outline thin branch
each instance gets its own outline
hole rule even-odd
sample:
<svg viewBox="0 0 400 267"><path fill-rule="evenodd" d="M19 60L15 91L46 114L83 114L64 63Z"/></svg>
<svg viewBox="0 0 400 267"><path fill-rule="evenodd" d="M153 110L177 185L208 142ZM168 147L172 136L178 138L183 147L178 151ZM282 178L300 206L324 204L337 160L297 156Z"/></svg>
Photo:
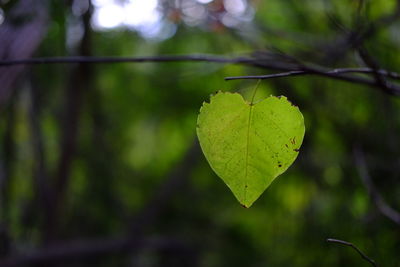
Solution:
<svg viewBox="0 0 400 267"><path fill-rule="evenodd" d="M25 65L52 64L66 64L85 63L89 64L94 63L94 64L105 63L133 63L156 62L203 62L226 63L250 63L255 61L255 59L245 57L231 58L224 57L220 56L206 55L197 55L169 55L137 57L90 57L86 56L64 57L52 57L36 58L32 58L9 60L0 60L0 66Z"/></svg>
<svg viewBox="0 0 400 267"><path fill-rule="evenodd" d="M294 76L305 75L312 74L305 71L300 70L298 71L291 71L279 73L264 75L256 75L238 76L226 77L225 80L227 81L231 80L248 79L269 79L285 77Z"/></svg>
<svg viewBox="0 0 400 267"><path fill-rule="evenodd" d="M343 51L339 54L336 54L336 58L342 58L345 52L351 49L358 49L368 39L370 39L380 31L380 30L389 28L389 26L398 20L400 16L400 0L396 0L396 6L392 9L394 13L386 14L374 20L364 24L357 25L356 29L350 30L345 30L346 34L343 39L342 44L334 46L334 50Z"/></svg>
<svg viewBox="0 0 400 267"><path fill-rule="evenodd" d="M259 68L273 70L284 71L286 73L271 75L253 76L229 77L226 80L241 79L265 79L301 75L316 75L349 82L361 84L381 89L381 85L377 83L375 79L365 78L354 75L348 75L352 73L373 74L377 72L370 68L343 68L330 70L324 67L313 65L307 65L299 63L290 63L277 61L272 59L268 60L250 57L238 57L232 58L210 55L202 55L166 55L142 57L89 57L85 56L69 57L35 58L8 60L4 60L0 61L0 68L15 65L58 64L71 64L80 63L84 64L117 63L133 63L156 62L206 62L224 64L238 64L251 66ZM385 92L391 95L400 96L400 86L395 84L387 84ZM384 70L379 70L379 73L385 76L396 79L400 79L400 74Z"/></svg>
<svg viewBox="0 0 400 267"><path fill-rule="evenodd" d="M385 76L380 73L379 70L381 69L377 61L368 53L367 49L362 46L358 47L358 52L361 58L366 65L366 66L371 68L372 70L373 68L373 75L378 86L379 86L383 89L381 90L386 90L391 86Z"/></svg>
<svg viewBox="0 0 400 267"><path fill-rule="evenodd" d="M358 76L350 75L345 74L352 73L362 73L367 74L369 73L374 74L374 69L364 68L360 69L356 68L347 68L328 70L322 68L303 66L296 70L280 73L265 75L240 76L230 77L226 77L225 80L250 79L268 79L286 77L292 76L309 75L315 75L327 77L334 79L341 80L353 83L357 83L367 85L376 88L382 88L382 85L377 83L375 79L363 78ZM400 85L386 83L384 92L396 96L400 96ZM398 73L389 72L385 70L379 70L384 75L392 77L400 77Z"/></svg>
<svg viewBox="0 0 400 267"><path fill-rule="evenodd" d="M86 56L64 57L51 57L8 60L0 60L0 67L16 65L29 65L52 64L73 64L77 63L96 64L129 63L162 62L205 62L216 63L239 64L251 64L258 63L258 58L242 57L231 58L211 55L198 55L166 55L142 57L90 57ZM375 72L375 70L371 68L338 68L327 72L332 74L355 73L359 73L370 74ZM380 69L379 74L395 79L400 79L400 74L398 73ZM260 66L265 66L272 69L278 69L280 65L284 69L286 68L281 64L270 64L268 65L257 65ZM289 71L296 75L296 72L308 74L313 74L305 71ZM233 79L237 77L227 77L226 80ZM267 77L263 79L268 79L268 75L262 75Z"/></svg>
<svg viewBox="0 0 400 267"><path fill-rule="evenodd" d="M362 151L359 147L354 147L353 151L356 167L360 177L370 196L376 206L381 213L396 224L400 225L400 213L388 205L374 184L368 170L364 155Z"/></svg>
<svg viewBox="0 0 400 267"><path fill-rule="evenodd" d="M351 247L352 248L358 252L362 258L369 262L371 265L376 267L377 265L374 260L365 255L364 253L353 244L349 242L341 240L330 238L329 237L326 241L331 243L335 243Z"/></svg>
<svg viewBox="0 0 400 267"><path fill-rule="evenodd" d="M258 75L240 76L226 77L225 80L248 79L267 79L284 77L293 76L303 75L318 74L316 73L308 72L304 70L299 70L297 71L291 71L279 73L264 75ZM326 73L331 74L341 74L352 73L371 74L375 73L375 70L370 68L338 68L326 72ZM385 76L389 78L398 79L400 79L400 74L395 72L391 72L383 69L378 70L378 72L381 75Z"/></svg>

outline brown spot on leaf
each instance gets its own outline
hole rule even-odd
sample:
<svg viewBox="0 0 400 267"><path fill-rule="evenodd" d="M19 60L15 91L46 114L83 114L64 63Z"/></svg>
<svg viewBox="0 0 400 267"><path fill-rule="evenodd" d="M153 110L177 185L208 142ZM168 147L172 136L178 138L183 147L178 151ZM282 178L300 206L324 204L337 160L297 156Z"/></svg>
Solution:
<svg viewBox="0 0 400 267"><path fill-rule="evenodd" d="M298 149L293 149L293 151L297 152L301 151Z"/></svg>
<svg viewBox="0 0 400 267"><path fill-rule="evenodd" d="M296 144L296 140L294 139L297 137L292 137L294 138L290 138L291 145L292 143L293 145Z"/></svg>

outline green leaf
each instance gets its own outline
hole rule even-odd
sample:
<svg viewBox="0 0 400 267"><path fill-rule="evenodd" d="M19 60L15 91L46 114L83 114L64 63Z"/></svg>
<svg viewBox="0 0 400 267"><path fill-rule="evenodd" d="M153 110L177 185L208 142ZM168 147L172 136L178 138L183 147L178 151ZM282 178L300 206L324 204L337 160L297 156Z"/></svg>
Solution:
<svg viewBox="0 0 400 267"><path fill-rule="evenodd" d="M288 101L286 97L276 97L272 96L254 104L245 101L240 94L219 92L212 96L209 103L204 103L200 110L197 123L197 133L202 150L211 167L230 189L241 204L246 207L250 207L259 197L277 176L286 171L296 158L303 140L305 129L303 116L299 109Z"/></svg>

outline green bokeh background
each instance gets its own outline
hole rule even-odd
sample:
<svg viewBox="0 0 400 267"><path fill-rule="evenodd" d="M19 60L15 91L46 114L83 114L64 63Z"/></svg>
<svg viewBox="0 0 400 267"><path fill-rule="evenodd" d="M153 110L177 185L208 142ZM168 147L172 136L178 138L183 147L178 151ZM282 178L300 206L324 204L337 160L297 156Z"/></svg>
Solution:
<svg viewBox="0 0 400 267"><path fill-rule="evenodd" d="M381 214L370 197L357 171L352 150L356 145L363 149L369 172L377 188L392 207L400 209L399 151L400 145L400 100L373 88L316 76L291 77L262 81L256 99L272 95L284 95L299 107L305 118L306 134L299 156L293 165L271 185L249 210L242 208L222 181L211 170L200 150L190 151L196 141L196 119L200 106L216 91L238 91L247 98L257 82L244 80L226 82L223 78L229 76L271 73L265 70L238 65L191 62L179 63L149 63L99 64L89 65L92 75L82 95L82 103L79 113L76 150L73 156L65 202L60 216L61 226L57 242L94 238L112 238L128 235L131 219L145 209L160 187L176 175L186 182L159 203L161 207L155 219L148 222L141 232L145 237L179 241L182 245L171 249L142 245L132 253L103 254L89 262L99 266L368 266L351 248L325 242L328 237L350 241L382 266L400 266L400 227ZM105 31L90 30L90 54L96 56L147 56L202 53L232 56L258 51L279 51L299 59L333 68L362 66L359 56L352 48L340 54L336 41L346 34L336 24L352 30L359 23L367 23L394 11L396 1L269 0L265 1L251 1L255 14L253 21L245 29L186 26L183 21L175 21L177 28L175 35L163 41L148 40L124 28ZM12 247L4 257L40 248L43 244L43 207L36 205L35 188L31 172L38 158L32 147L32 131L29 120L30 94L25 83L18 83L18 93L0 113L0 138L4 148L8 113L14 113L13 155L8 164L12 170L7 188L8 198L1 211L0 223L6 227ZM22 78L31 81L39 97L40 107L37 116L42 133L46 167L50 175L54 173L59 159L66 86L71 82L72 65L36 65L29 68ZM48 31L35 55L37 57L67 56L76 55L66 45L67 21L73 16L67 3L48 0L50 17ZM365 40L364 46L383 68L396 71L400 65L398 20ZM88 266L86 261L75 260L61 266ZM197 155L187 167L185 159L191 152ZM6 18L13 1L4 8ZM2 159L8 157L2 148Z"/></svg>

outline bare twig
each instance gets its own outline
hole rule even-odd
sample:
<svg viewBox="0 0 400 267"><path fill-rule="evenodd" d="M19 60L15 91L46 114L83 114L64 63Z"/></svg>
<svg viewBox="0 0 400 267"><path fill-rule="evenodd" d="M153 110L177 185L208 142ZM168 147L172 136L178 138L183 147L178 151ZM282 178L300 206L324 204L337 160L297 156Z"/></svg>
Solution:
<svg viewBox="0 0 400 267"><path fill-rule="evenodd" d="M228 81L230 80L249 79L259 79L257 80L264 79L269 79L285 77L294 76L304 75L313 74L302 70L297 70L299 71L290 71L286 72L278 73L263 75L255 75L237 76L227 77L224 79Z"/></svg>
<svg viewBox="0 0 400 267"><path fill-rule="evenodd" d="M326 241L331 243L335 243L351 247L352 248L358 252L362 258L369 262L371 265L376 267L377 265L374 260L365 255L364 253L353 244L349 242L341 240L330 238L329 237Z"/></svg>
<svg viewBox="0 0 400 267"><path fill-rule="evenodd" d="M279 73L264 75L258 75L240 76L226 77L225 80L248 79L268 79L285 77L303 75L318 74L316 73L310 72L303 70L299 70L295 71L291 71ZM337 68L339 69L335 69L327 71L326 73L331 74L341 74L352 73L371 74L375 72L375 70L370 68ZM400 74L395 72L391 72L381 69L377 71L381 75L385 76L389 78L398 79L400 79Z"/></svg>
<svg viewBox="0 0 400 267"><path fill-rule="evenodd" d="M374 184L368 170L364 155L361 149L356 146L353 150L354 157L356 165L356 167L360 177L370 196L376 206L381 213L396 224L400 225L400 213L388 205Z"/></svg>
<svg viewBox="0 0 400 267"><path fill-rule="evenodd" d="M133 63L156 62L207 62L223 64L237 64L253 66L259 68L272 70L285 71L284 73L270 75L254 76L226 77L227 80L240 79L264 79L302 75L316 75L349 82L363 84L368 86L382 88L376 83L375 79L370 79L348 74L353 73L370 74L374 74L374 70L370 68L343 68L331 70L323 67L306 65L298 63L279 62L271 60L266 60L250 57L237 57L231 58L219 56L207 55L162 55L158 56L138 57L87 57L83 56L73 57L34 58L10 60L6 60L0 61L0 67L16 65L55 64L69 64L78 63L85 64L116 63ZM389 84L384 92L393 95L400 96L400 86L395 84ZM379 70L379 73L390 78L400 79L400 74L384 70Z"/></svg>
<svg viewBox="0 0 400 267"><path fill-rule="evenodd" d="M376 88L382 88L382 84L378 84L374 79L363 78L358 76L350 75L346 75L346 73L363 73L365 74L370 73L374 73L374 69L364 68L360 69L354 68L347 68L330 70L326 70L322 68L303 66L296 70L276 74L264 75L240 76L232 77L228 77L224 80L250 79L267 79L284 77L306 75L315 75L327 77L334 79L341 80L353 83L357 83L367 85ZM384 92L396 96L400 96L400 86L395 84L384 83L385 88ZM379 71L384 75L389 75L389 72L382 70ZM390 77L397 77L399 74L390 73Z"/></svg>

